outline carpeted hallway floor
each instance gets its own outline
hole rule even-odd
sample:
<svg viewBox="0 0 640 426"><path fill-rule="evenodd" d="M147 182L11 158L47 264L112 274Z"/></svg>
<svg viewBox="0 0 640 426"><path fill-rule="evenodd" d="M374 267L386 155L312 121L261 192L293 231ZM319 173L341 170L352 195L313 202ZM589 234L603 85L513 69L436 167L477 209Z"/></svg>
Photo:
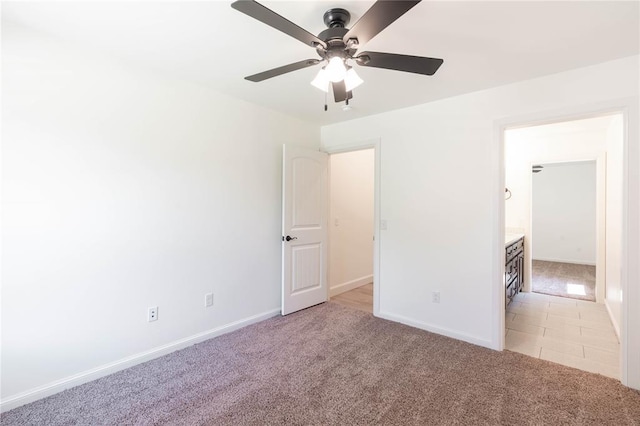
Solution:
<svg viewBox="0 0 640 426"><path fill-rule="evenodd" d="M292 425L363 425L368 424L403 425L515 425L553 425L564 424L631 425L640 423L640 393L625 387L615 380L511 352L497 352L374 317L367 313L328 303L284 317L277 317L191 347L5 413L1 417L3 425L159 425L283 424Z"/></svg>

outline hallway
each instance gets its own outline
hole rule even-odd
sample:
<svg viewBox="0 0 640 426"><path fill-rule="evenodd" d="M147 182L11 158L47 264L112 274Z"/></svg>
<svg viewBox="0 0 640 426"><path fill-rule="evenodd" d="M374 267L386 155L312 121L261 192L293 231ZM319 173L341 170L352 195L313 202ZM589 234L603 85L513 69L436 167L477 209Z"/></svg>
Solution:
<svg viewBox="0 0 640 426"><path fill-rule="evenodd" d="M330 299L330 301L355 309L370 313L373 311L373 282L365 285L335 296Z"/></svg>

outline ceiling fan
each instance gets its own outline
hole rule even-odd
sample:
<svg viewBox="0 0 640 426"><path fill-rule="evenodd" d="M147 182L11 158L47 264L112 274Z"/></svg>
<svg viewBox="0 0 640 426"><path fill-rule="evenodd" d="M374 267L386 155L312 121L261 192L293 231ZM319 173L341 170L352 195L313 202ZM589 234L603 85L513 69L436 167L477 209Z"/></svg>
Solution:
<svg viewBox="0 0 640 426"><path fill-rule="evenodd" d="M316 36L293 23L254 0L239 0L230 4L233 8L298 40L315 49L321 59L307 59L245 77L249 81L258 82L287 73L322 63L326 63L311 84L327 93L331 82L335 102L349 101L353 96L351 91L363 82L348 61L362 66L389 69L426 75L433 75L443 63L443 59L377 52L358 52L359 48L374 37L421 1L389 0L379 0L349 29L350 14L346 9L334 8L324 13L323 19L327 28Z"/></svg>

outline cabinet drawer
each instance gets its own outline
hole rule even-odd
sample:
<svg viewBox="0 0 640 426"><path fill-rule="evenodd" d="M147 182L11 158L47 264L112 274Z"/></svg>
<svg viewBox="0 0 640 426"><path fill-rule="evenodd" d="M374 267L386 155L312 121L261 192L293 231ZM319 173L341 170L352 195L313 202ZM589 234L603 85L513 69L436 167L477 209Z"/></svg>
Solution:
<svg viewBox="0 0 640 426"><path fill-rule="evenodd" d="M508 262L512 260L518 254L523 251L524 245L524 241L522 237L521 239L510 245L506 247L505 252L505 261Z"/></svg>
<svg viewBox="0 0 640 426"><path fill-rule="evenodd" d="M524 241L522 238L512 245L514 252L514 253L518 253L522 251L524 247Z"/></svg>
<svg viewBox="0 0 640 426"><path fill-rule="evenodd" d="M505 248L505 292L505 300L507 306L517 294L521 291L523 284L524 246L524 238L522 237Z"/></svg>

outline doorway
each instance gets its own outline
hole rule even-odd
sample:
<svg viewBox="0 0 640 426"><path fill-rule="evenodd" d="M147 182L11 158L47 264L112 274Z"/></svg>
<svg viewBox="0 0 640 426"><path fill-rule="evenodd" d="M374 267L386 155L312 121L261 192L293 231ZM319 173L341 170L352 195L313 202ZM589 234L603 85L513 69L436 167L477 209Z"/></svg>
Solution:
<svg viewBox="0 0 640 426"><path fill-rule="evenodd" d="M375 184L375 148L369 148L331 154L329 158L329 172L328 281L330 301L352 308L373 313L374 280Z"/></svg>
<svg viewBox="0 0 640 426"><path fill-rule="evenodd" d="M536 293L587 301L596 302L597 218L597 203L596 160L537 164L532 166L531 237L532 276L531 281L531 290Z"/></svg>
<svg viewBox="0 0 640 426"><path fill-rule="evenodd" d="M619 235L623 225L622 184L624 132L622 113L609 113L601 115L537 125L508 128L504 130L505 185L511 195L504 205L506 232L524 235L524 281L523 292L515 296L507 306L504 319L505 349L615 378L621 379L620 350L621 299L620 294L622 279L618 262L622 255L622 243ZM536 256L541 261L554 261L591 263L595 257L594 285L595 302L565 298L537 292L534 284ZM561 207L565 201L570 201L579 189L576 180L568 187L559 181L552 183L539 181L567 171L562 168L583 166L579 184L589 181L587 197L580 202L596 206L588 212L576 213L573 205ZM535 199L546 186L546 198L541 200L548 210L540 212ZM559 279L566 284L574 284L573 291L579 293L581 283L575 282L567 274ZM572 229L582 220L589 223L590 231ZM570 232L579 233L568 239ZM537 183L544 184L536 190Z"/></svg>

